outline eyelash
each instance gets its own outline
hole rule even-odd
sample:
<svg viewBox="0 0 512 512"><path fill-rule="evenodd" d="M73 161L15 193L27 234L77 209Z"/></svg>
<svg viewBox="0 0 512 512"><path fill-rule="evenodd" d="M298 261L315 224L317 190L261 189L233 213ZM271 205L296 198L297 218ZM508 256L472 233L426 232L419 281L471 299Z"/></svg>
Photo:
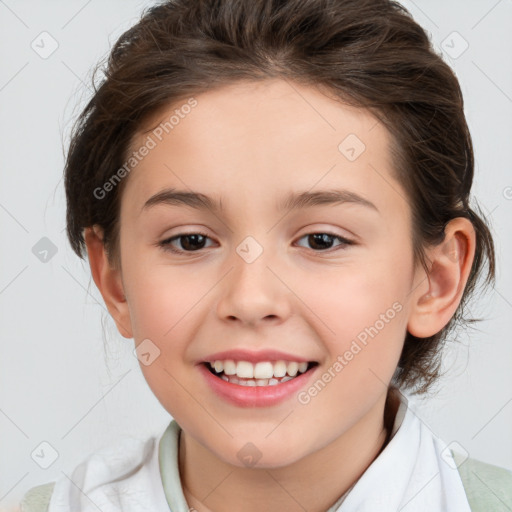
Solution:
<svg viewBox="0 0 512 512"><path fill-rule="evenodd" d="M171 244L173 241L184 237L196 235L200 235L205 238L211 238L203 232L193 232L189 233L181 233L158 243L158 246L164 251L178 254L199 253L204 249L199 249L195 251L187 251L174 248ZM319 251L313 250L314 252L323 253L328 253L342 250L351 245L355 245L355 242L353 241L332 233L320 231L321 232L316 232L308 233L299 238L299 240L308 236L320 234L329 236L339 240L342 243L334 249L318 250Z"/></svg>

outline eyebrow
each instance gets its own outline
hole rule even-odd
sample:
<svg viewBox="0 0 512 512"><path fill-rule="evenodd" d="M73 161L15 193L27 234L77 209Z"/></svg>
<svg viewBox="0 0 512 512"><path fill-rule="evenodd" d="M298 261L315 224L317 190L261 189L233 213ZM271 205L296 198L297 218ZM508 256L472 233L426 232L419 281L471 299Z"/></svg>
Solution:
<svg viewBox="0 0 512 512"><path fill-rule="evenodd" d="M334 190L322 190L314 192L307 191L301 192L292 192L278 203L278 210L293 210L323 205L335 205L347 203L357 204L379 212L378 208L369 200L352 191L341 189ZM171 188L167 188L160 191L149 198L142 207L141 212L160 204L186 206L200 210L210 210L214 212L223 212L224 210L221 199L212 197L198 192L190 191L182 191Z"/></svg>

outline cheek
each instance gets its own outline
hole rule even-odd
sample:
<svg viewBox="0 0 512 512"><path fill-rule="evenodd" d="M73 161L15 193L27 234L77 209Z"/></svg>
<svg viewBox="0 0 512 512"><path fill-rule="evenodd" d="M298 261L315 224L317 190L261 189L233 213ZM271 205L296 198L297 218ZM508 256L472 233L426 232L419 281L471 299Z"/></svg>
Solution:
<svg viewBox="0 0 512 512"><path fill-rule="evenodd" d="M396 368L406 334L407 316L407 295L410 290L409 275L406 261L397 262L396 255L389 252L378 257L374 256L371 261L355 263L345 268L340 267L327 276L313 278L305 274L302 289L297 291L298 295L306 298L305 302L312 313L308 313L310 323L318 327L317 331L321 333L330 357L328 367L339 361L335 368L331 371L342 378L336 379L343 388L353 390L368 384L371 379L379 386L383 385L378 379L386 380L390 379ZM400 273L396 272L396 268L403 269Z"/></svg>
<svg viewBox="0 0 512 512"><path fill-rule="evenodd" d="M388 265L382 260L372 264L351 265L344 268L340 267L328 273L319 274L315 277L310 273L304 273L301 279L297 278L295 282L295 289L298 296L304 298L304 302L318 318L315 324L321 323L325 325L325 330L336 339L340 336L344 338L356 336L362 329L377 322L382 314L395 318L396 309L404 308L404 301L409 290L407 272L399 275L392 270L393 259Z"/></svg>
<svg viewBox="0 0 512 512"><path fill-rule="evenodd" d="M130 313L134 338L141 353L149 351L154 360L146 365L139 354L140 368L149 387L165 409L169 411L180 411L190 407L190 394L186 391L194 388L187 370L187 345L193 337L195 331L201 323L198 318L200 299L208 292L207 285L201 285L187 277L189 273L161 265L138 265L134 257L132 265L127 264L130 304Z"/></svg>
<svg viewBox="0 0 512 512"><path fill-rule="evenodd" d="M396 369L406 335L406 308L401 299L405 295L398 287L384 288L379 294L374 288L380 285L375 280L359 279L355 275L345 280L346 293L338 294L334 286L330 288L330 293L323 295L317 292L315 309L326 326L323 342L329 354L310 389L306 390L300 403L315 402L315 414L320 414L327 424L339 413L331 404L340 404L343 410L361 414L385 391Z"/></svg>
<svg viewBox="0 0 512 512"><path fill-rule="evenodd" d="M153 336L157 339L166 339L172 336L180 327L182 320L189 316L193 316L194 308L209 290L206 283L202 284L192 272L181 267L172 267L159 264L151 265L141 265L134 261L132 265L127 262L126 269L126 283L130 305L130 313L135 339Z"/></svg>

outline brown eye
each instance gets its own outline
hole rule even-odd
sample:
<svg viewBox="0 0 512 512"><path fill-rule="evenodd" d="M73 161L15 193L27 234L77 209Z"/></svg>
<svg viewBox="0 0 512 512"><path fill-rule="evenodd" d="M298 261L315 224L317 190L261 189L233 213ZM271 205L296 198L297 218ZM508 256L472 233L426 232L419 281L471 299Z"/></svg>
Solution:
<svg viewBox="0 0 512 512"><path fill-rule="evenodd" d="M301 238L302 239L306 238L312 249L316 251L325 251L331 249L334 240L338 240L341 242L335 250L342 249L349 245L355 244L352 241L334 234L326 233L312 233L308 234Z"/></svg>
<svg viewBox="0 0 512 512"><path fill-rule="evenodd" d="M158 245L164 249L162 250L178 253L196 252L202 250L207 239L210 239L207 235L200 233L183 233L162 241ZM181 248L177 248L171 244L176 241L178 241Z"/></svg>

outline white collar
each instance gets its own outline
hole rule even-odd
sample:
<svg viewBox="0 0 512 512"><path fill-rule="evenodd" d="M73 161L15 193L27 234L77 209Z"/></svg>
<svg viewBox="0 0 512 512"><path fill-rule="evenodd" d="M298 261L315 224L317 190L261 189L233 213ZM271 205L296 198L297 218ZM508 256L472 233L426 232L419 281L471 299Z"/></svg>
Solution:
<svg viewBox="0 0 512 512"><path fill-rule="evenodd" d="M69 512L69 510L113 512L143 512L190 512L182 490L178 464L180 425L173 419L159 438L154 437L144 440L129 438L122 439L113 446L97 451L76 468L70 476L64 474L56 481L48 512ZM326 512L432 512L471 512L460 477L454 464L448 464L452 456L442 441L436 437L425 423L418 417L412 400L400 394L401 401L394 422L391 440L352 488Z"/></svg>
<svg viewBox="0 0 512 512"><path fill-rule="evenodd" d="M399 392L400 401L388 444L349 491L342 496L327 512L395 512L399 510L405 512L471 512L463 485L455 465L447 463L452 454L446 451L446 446L419 417L415 410L416 402ZM172 512L189 512L179 479L178 458L179 435L182 428L173 420L162 436L160 443L160 468L167 500Z"/></svg>
<svg viewBox="0 0 512 512"><path fill-rule="evenodd" d="M390 440L383 450L343 499L341 506L332 508L327 512L397 512L471 512L460 476L454 464L448 464L452 456L444 442L435 435L417 413L415 401L400 392L400 403L395 419Z"/></svg>

